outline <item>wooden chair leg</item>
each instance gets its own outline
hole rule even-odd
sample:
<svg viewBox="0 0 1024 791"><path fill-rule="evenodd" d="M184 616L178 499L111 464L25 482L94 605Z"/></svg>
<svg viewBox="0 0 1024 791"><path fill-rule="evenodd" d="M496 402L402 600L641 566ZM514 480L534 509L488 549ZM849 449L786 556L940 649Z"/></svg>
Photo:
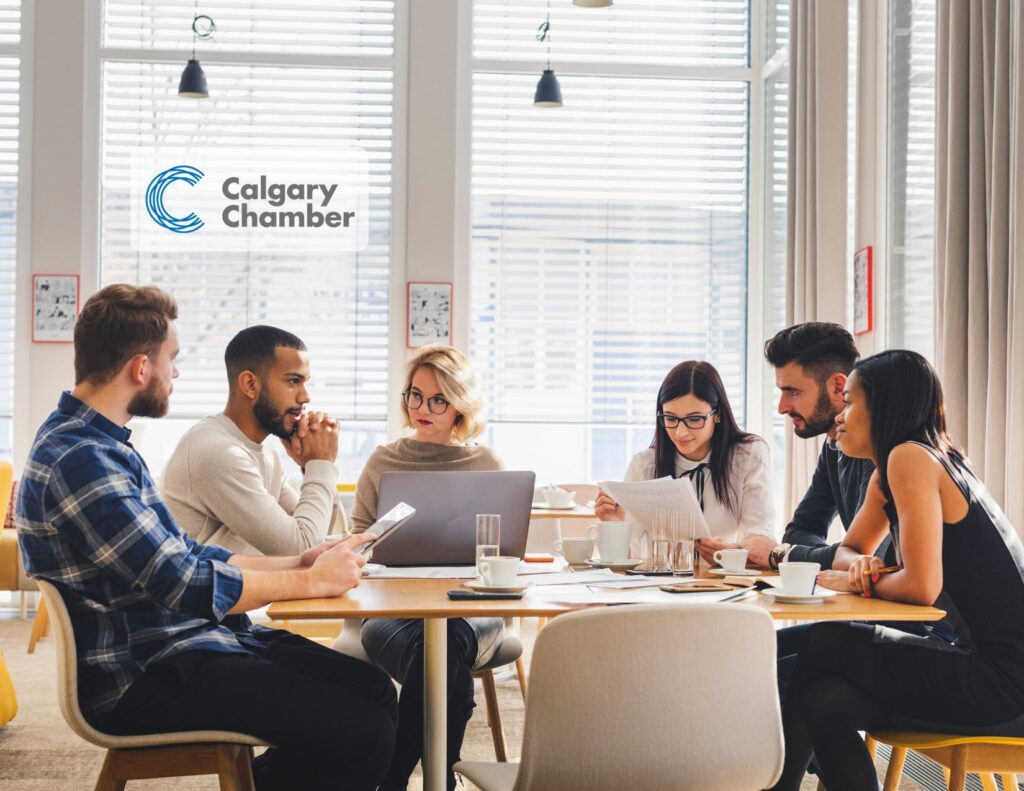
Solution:
<svg viewBox="0 0 1024 791"><path fill-rule="evenodd" d="M494 676L492 671L484 671L481 675L482 684L485 695L485 700L488 711L488 720L490 724L497 762L507 762L506 746L502 726Z"/></svg>
<svg viewBox="0 0 1024 791"><path fill-rule="evenodd" d="M29 654L34 653L37 643L44 635L48 630L48 625L49 619L46 608L45 601L40 597L30 636L28 651Z"/></svg>
<svg viewBox="0 0 1024 791"><path fill-rule="evenodd" d="M238 756L241 751L238 745L218 745L217 750L217 755L219 786L221 791L252 791L251 787L243 785L240 775Z"/></svg>
<svg viewBox="0 0 1024 791"><path fill-rule="evenodd" d="M95 787L95 791L124 791L127 781L115 779L113 771L114 763L112 752L109 749L106 754L102 768Z"/></svg>
<svg viewBox="0 0 1024 791"><path fill-rule="evenodd" d="M950 768L949 791L964 791L966 780L967 745L957 745L953 747L951 764Z"/></svg>
<svg viewBox="0 0 1024 791"><path fill-rule="evenodd" d="M545 616L541 616L537 618L537 633L539 633L549 621L549 618Z"/></svg>
<svg viewBox="0 0 1024 791"><path fill-rule="evenodd" d="M520 688L522 697L525 704L527 691L527 674L524 661L522 656L520 656L515 663Z"/></svg>
<svg viewBox="0 0 1024 791"><path fill-rule="evenodd" d="M878 744L876 740L872 738L869 734L865 734L865 745L872 761L876 761L877 757L877 748Z"/></svg>
<svg viewBox="0 0 1024 791"><path fill-rule="evenodd" d="M979 774L979 779L984 790L985 791L999 791L993 774L983 772Z"/></svg>
<svg viewBox="0 0 1024 791"><path fill-rule="evenodd" d="M252 770L252 763L254 758L254 754L252 746L239 747L237 759L239 775L242 783L242 787L248 791L254 791L254 778Z"/></svg>
<svg viewBox="0 0 1024 791"><path fill-rule="evenodd" d="M883 791L897 791L904 766L907 750L907 748L893 747L885 779Z"/></svg>
<svg viewBox="0 0 1024 791"><path fill-rule="evenodd" d="M1010 773L1004 773L1000 775L1002 782L1004 791L1018 791L1018 780L1016 774Z"/></svg>

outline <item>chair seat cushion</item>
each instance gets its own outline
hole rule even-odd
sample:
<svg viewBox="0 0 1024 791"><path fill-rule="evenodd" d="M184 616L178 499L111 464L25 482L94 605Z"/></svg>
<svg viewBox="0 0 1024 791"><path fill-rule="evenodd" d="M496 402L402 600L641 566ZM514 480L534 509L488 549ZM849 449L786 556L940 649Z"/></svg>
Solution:
<svg viewBox="0 0 1024 791"><path fill-rule="evenodd" d="M501 643L489 660L483 664L474 668L474 672L489 670L514 663L523 653L521 637L513 631L506 630L501 639Z"/></svg>
<svg viewBox="0 0 1024 791"><path fill-rule="evenodd" d="M470 761L462 761L454 764L454 770L465 777L484 791L511 791L515 784L518 775L519 763L501 763Z"/></svg>

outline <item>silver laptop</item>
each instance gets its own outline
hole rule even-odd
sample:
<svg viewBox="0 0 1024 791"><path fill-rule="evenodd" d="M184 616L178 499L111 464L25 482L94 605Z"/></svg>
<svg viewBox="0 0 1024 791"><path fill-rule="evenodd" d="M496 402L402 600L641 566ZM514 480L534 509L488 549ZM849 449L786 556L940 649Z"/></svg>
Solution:
<svg viewBox="0 0 1024 791"><path fill-rule="evenodd" d="M497 514L501 515L500 534L500 554L522 557L525 552L536 473L525 471L497 471L487 472L450 471L446 472L384 472L380 479L377 510L378 518L403 500L416 509L415 515L387 541L373 552L372 562L393 566L471 565L475 563L475 526L477 514Z"/></svg>

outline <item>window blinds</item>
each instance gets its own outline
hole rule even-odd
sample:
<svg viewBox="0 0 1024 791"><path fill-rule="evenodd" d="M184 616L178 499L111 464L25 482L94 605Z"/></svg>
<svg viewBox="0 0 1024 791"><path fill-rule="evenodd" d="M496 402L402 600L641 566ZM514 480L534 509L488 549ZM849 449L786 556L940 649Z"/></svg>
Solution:
<svg viewBox="0 0 1024 791"><path fill-rule="evenodd" d="M176 88L183 64L147 61L145 48L190 44L191 5L179 4L185 13L169 13L170 3L128 3L107 1L104 40L109 45L142 47L134 59L106 59L103 64L101 235L101 282L154 283L178 298L182 351L171 416L191 419L221 408L227 391L223 359L224 346L237 331L252 324L269 323L296 333L310 348L313 372L311 391L316 407L348 420L383 420L386 412L386 389L392 137L393 75L389 58L392 36L391 2L318 3L222 2L202 7L217 21L222 53L228 44L237 47L230 60L204 61L212 98L200 101L178 98ZM367 149L370 162L370 244L357 253L258 254L225 252L186 256L136 252L130 244L129 185L132 151L141 147L199 144L211 146L325 147L350 143ZM305 30L312 34L318 46L366 56L366 68L324 66L323 58L313 66L245 63L249 52L267 49L298 51Z"/></svg>
<svg viewBox="0 0 1024 791"><path fill-rule="evenodd" d="M889 346L916 350L931 359L934 349L933 327L934 247L934 181L936 13L935 0L902 0L890 5L889 124Z"/></svg>
<svg viewBox="0 0 1024 791"><path fill-rule="evenodd" d="M474 53L478 60L473 79L472 156L471 353L485 387L489 416L495 421L650 425L658 386L669 368L685 358L706 358L719 368L740 421L744 413L749 82L715 75L715 66L747 66L748 24L746 2L617 4L611 14L568 7L551 16L553 68L576 59L603 65L601 76L559 75L566 106L556 110L533 108L532 95L540 72L517 61L542 55L531 33L547 11L541 2L480 2L474 4ZM700 77L677 67L702 65Z"/></svg>
<svg viewBox="0 0 1024 791"><path fill-rule="evenodd" d="M15 310L17 252L17 226L20 82L20 1L0 2L0 451L11 449L10 425L13 418L15 335L16 331Z"/></svg>

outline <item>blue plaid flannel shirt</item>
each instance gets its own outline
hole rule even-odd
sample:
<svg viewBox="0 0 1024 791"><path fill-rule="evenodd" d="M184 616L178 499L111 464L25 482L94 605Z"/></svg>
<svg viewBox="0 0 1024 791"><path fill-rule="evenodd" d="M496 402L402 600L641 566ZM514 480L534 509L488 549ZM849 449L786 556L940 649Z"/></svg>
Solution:
<svg viewBox="0 0 1024 791"><path fill-rule="evenodd" d="M77 644L80 700L84 713L96 723L110 710L150 663L193 649L235 653L258 653L243 630L237 634L220 623L242 594L242 571L227 563L232 553L215 546L200 546L183 533L164 504L142 458L129 443L130 431L112 422L66 391L37 434L19 486L16 513L18 536L27 573L57 585L68 607Z"/></svg>

